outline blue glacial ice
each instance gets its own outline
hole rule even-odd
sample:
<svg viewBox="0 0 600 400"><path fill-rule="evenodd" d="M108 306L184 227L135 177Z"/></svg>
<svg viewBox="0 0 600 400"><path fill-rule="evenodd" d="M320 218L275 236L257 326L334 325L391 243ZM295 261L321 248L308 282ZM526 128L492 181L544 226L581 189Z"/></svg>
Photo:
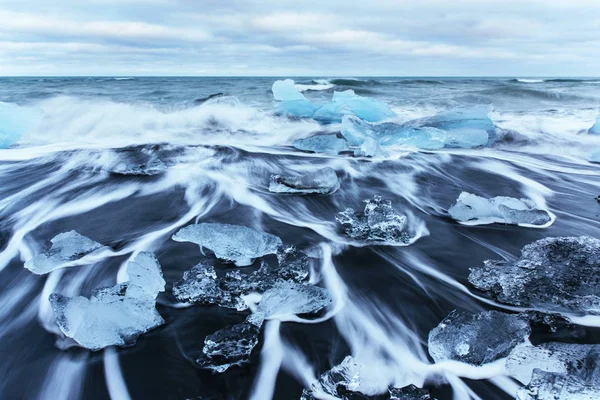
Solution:
<svg viewBox="0 0 600 400"><path fill-rule="evenodd" d="M249 323L242 323L224 328L206 337L204 343L202 354L196 360L198 366L221 373L233 366L241 365L248 362L252 354L254 347L257 346L260 327Z"/></svg>
<svg viewBox="0 0 600 400"><path fill-rule="evenodd" d="M270 254L275 254L278 248L282 246L282 242L280 238L274 235L262 232L243 226L215 223L203 223L190 225L181 229L173 235L172 239L179 242L190 242L198 244L201 249L205 247L213 252L217 258L234 263L238 266L246 266L251 264L255 258Z"/></svg>
<svg viewBox="0 0 600 400"><path fill-rule="evenodd" d="M589 129L588 133L598 135L600 135L600 115L599 115L596 120L596 121L593 126Z"/></svg>
<svg viewBox="0 0 600 400"><path fill-rule="evenodd" d="M302 194L330 194L336 191L340 186L339 179L334 169L330 167L325 167L312 172L297 176L278 175L272 175L270 179L269 191L275 193Z"/></svg>
<svg viewBox="0 0 600 400"><path fill-rule="evenodd" d="M333 123L342 121L343 116L348 115L353 115L358 117L363 120L371 122L376 122L395 117L397 115L391 110L387 104L369 98L356 95L353 90L348 90L343 92L334 92L332 101L321 106L313 115L313 119L325 123Z"/></svg>
<svg viewBox="0 0 600 400"><path fill-rule="evenodd" d="M80 346L96 351L109 346L129 346L134 344L140 335L163 324L164 320L155 308L156 296L164 290L165 283L160 266L154 254L147 252L140 252L133 261L128 262L127 271L130 281L115 286L96 289L88 299L82 296L70 297L55 293L50 295L50 303L60 330L68 337L74 339Z"/></svg>
<svg viewBox="0 0 600 400"><path fill-rule="evenodd" d="M486 107L476 107L476 108L461 110L461 109L443 113L421 120L421 123L425 126L433 127L447 132L450 136L454 136L459 140L463 137L488 137L487 145L492 145L496 137L496 129L494 124L489 115L489 109ZM463 147L457 145L456 147Z"/></svg>
<svg viewBox="0 0 600 400"><path fill-rule="evenodd" d="M454 310L435 328L429 333L428 346L429 353L436 362L447 360L453 360L475 365L482 365L507 356L514 347L526 341L531 332L527 318L521 315L509 314L496 311L488 311L472 314L468 312Z"/></svg>
<svg viewBox="0 0 600 400"><path fill-rule="evenodd" d="M37 255L25 262L25 268L38 275L46 274L54 270L66 267L73 262L78 260L104 246L74 231L62 233L51 239L52 247L47 251Z"/></svg>
<svg viewBox="0 0 600 400"><path fill-rule="evenodd" d="M272 86L272 90L273 94L275 100L280 101L288 101L307 100L305 96L296 89L294 81L290 79L280 80L274 82Z"/></svg>
<svg viewBox="0 0 600 400"><path fill-rule="evenodd" d="M600 398L600 385L594 383L590 383L578 376L569 374L550 373L538 369L534 371L531 382L526 386L519 389L516 394L516 400L596 400Z"/></svg>
<svg viewBox="0 0 600 400"><path fill-rule="evenodd" d="M11 103L0 102L0 149L6 148L16 143L21 137L25 133L34 127L40 119L42 115L41 111L36 109L18 106L18 105Z"/></svg>
<svg viewBox="0 0 600 400"><path fill-rule="evenodd" d="M518 199L504 196L500 196L488 199L472 194L463 191L459 196L456 203L449 208L448 212L452 218L464 224L473 225L478 225L496 223L501 223L524 226L543 227L549 226L553 221L553 217L548 211L540 209L534 202L528 199Z"/></svg>
<svg viewBox="0 0 600 400"><path fill-rule="evenodd" d="M293 117L306 118L311 118L319 107L307 100L305 96L297 90L294 84L294 81L290 79L280 80L273 83L272 88L274 99L279 102L276 106L276 114Z"/></svg>
<svg viewBox="0 0 600 400"><path fill-rule="evenodd" d="M588 154L588 161L596 163L600 163L600 147L599 147L592 149Z"/></svg>
<svg viewBox="0 0 600 400"><path fill-rule="evenodd" d="M334 134L327 134L325 135L318 135L296 140L292 143L292 146L300 150L309 152L322 153L333 155L337 155L341 152L350 150L345 139L339 138Z"/></svg>

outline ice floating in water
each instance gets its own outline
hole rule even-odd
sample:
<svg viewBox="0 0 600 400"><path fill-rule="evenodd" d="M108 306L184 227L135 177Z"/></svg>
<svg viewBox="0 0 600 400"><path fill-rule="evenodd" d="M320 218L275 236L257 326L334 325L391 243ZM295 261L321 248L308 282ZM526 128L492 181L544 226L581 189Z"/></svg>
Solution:
<svg viewBox="0 0 600 400"><path fill-rule="evenodd" d="M528 384L532 377L534 369L538 369L547 372L576 376L590 383L600 385L600 345L573 344L553 342L534 346L526 344L515 347L507 358L506 367L510 375L524 384Z"/></svg>
<svg viewBox="0 0 600 400"><path fill-rule="evenodd" d="M489 111L487 107L478 107L473 109L461 110L455 110L450 112L442 113L436 115L425 119L420 122L427 126L437 128L446 132L451 136L458 138L470 136L471 137L483 137L484 135L488 137L487 145L492 145L496 137L496 128L489 116ZM463 146L454 146L458 148Z"/></svg>
<svg viewBox="0 0 600 400"><path fill-rule="evenodd" d="M158 292L164 291L165 284L160 266L154 254L147 252L141 252L126 266L130 281L110 287L95 289L90 299L81 296L75 297L69 297L56 293L50 294L50 302L57 322L62 332L68 337L73 339L82 346L95 351L110 346L129 346L134 344L140 335L163 324L164 320L155 308L155 303Z"/></svg>
<svg viewBox="0 0 600 400"><path fill-rule="evenodd" d="M203 354L196 361L200 367L213 370L220 373L225 371L232 366L241 365L248 362L254 348L258 344L259 327L249 323L241 323L220 330L206 337L204 343Z"/></svg>
<svg viewBox="0 0 600 400"><path fill-rule="evenodd" d="M11 103L0 102L0 149L6 148L16 143L21 137L25 133L34 127L40 119L43 113L40 110L18 106L18 105Z"/></svg>
<svg viewBox="0 0 600 400"><path fill-rule="evenodd" d="M270 192L279 193L304 194L329 194L335 192L340 186L339 180L334 169L326 167L315 171L298 176L272 175L269 190Z"/></svg>
<svg viewBox="0 0 600 400"><path fill-rule="evenodd" d="M527 339L531 332L527 319L522 316L493 311L489 311L473 314L467 312L454 310L435 328L429 334L428 344L431 357L437 362L448 360L454 360L476 365L480 365L491 362L500 358L507 356L510 350Z"/></svg>
<svg viewBox="0 0 600 400"><path fill-rule="evenodd" d="M273 287L276 282L283 280L295 282L303 282L309 275L308 258L304 253L298 251L292 247L285 249L280 249L277 255L279 262L278 268L271 268L264 262L258 270L251 273L243 273L239 271L230 271L221 277L217 277L214 267L204 264L198 264L189 271L185 272L182 280L173 285L173 292L176 298L181 302L201 304L214 304L224 307L232 308L241 311L248 308L241 296L254 292L263 293Z"/></svg>
<svg viewBox="0 0 600 400"><path fill-rule="evenodd" d="M289 78L285 80L278 80L273 83L272 88L273 95L275 100L280 101L288 101L307 100L305 96L297 90L295 86L295 82Z"/></svg>
<svg viewBox="0 0 600 400"><path fill-rule="evenodd" d="M36 274L41 275L46 274L54 270L66 267L70 263L80 259L86 255L104 247L104 246L72 230L58 235L51 239L52 245L48 251L37 255L31 259L25 262L25 268Z"/></svg>
<svg viewBox="0 0 600 400"><path fill-rule="evenodd" d="M550 373L539 370L535 370L531 382L525 387L518 390L516 400L596 400L600 398L600 386L597 384L591 384L577 376L573 376L568 374L562 374Z"/></svg>
<svg viewBox="0 0 600 400"><path fill-rule="evenodd" d="M283 80L284 81L279 80L273 83L272 90L275 100L280 101L276 107L276 113L282 115L303 118L311 118L319 106L315 105L308 101L304 95L298 91L294 84L294 80L289 79Z"/></svg>
<svg viewBox="0 0 600 400"><path fill-rule="evenodd" d="M600 116L598 116L594 125L590 128L588 132L591 134L593 134L600 135Z"/></svg>
<svg viewBox="0 0 600 400"><path fill-rule="evenodd" d="M516 262L486 260L483 267L472 268L468 279L475 287L488 293L502 303L551 311L564 311L600 314L600 240L589 237L581 237L563 237L542 239L524 247L520 258Z"/></svg>
<svg viewBox="0 0 600 400"><path fill-rule="evenodd" d="M349 90L342 92L334 92L332 101L318 108L312 118L323 123L341 122L344 115L353 115L358 117L363 120L371 122L376 122L395 117L396 115L387 104L368 98L356 95L353 90Z"/></svg>
<svg viewBox="0 0 600 400"><path fill-rule="evenodd" d="M356 212L353 208L348 208L344 211L337 214L335 218L340 225L345 234L353 239L363 241L379 241L393 243L409 243L411 239L410 235L406 230L406 217L397 213L391 206L391 201L387 200L382 200L381 196L375 195L373 199L365 200L366 205L363 212Z"/></svg>
<svg viewBox="0 0 600 400"><path fill-rule="evenodd" d="M533 201L526 199L518 199L504 196L500 196L488 199L472 194L463 191L458 198L456 203L448 210L452 218L462 223L473 225L496 223L502 223L529 226L548 226L552 221L552 215L547 211L539 209Z"/></svg>
<svg viewBox="0 0 600 400"><path fill-rule="evenodd" d="M257 231L247 227L243 226L215 223L203 223L186 226L173 235L172 239L179 242L190 242L198 244L201 249L205 247L213 251L216 257L224 260L233 262L238 266L246 266L252 264L253 259L269 254L275 254L282 243L281 239L274 235Z"/></svg>
<svg viewBox="0 0 600 400"><path fill-rule="evenodd" d="M284 315L290 315L314 313L319 311L330 305L332 301L328 291L318 286L300 284L291 282L280 281L264 293L254 313L248 318L248 322L261 327L264 320Z"/></svg>
<svg viewBox="0 0 600 400"><path fill-rule="evenodd" d="M147 162L143 163L136 164L120 163L114 166L110 171L115 174L122 175L134 175L147 176L158 175L163 173L167 170L167 166L164 162L157 158L150 158Z"/></svg>
<svg viewBox="0 0 600 400"><path fill-rule="evenodd" d="M329 134L325 135L318 135L306 138L295 140L292 144L293 147L300 150L318 153L324 153L333 155L337 155L341 152L349 150L346 140L339 138L334 134Z"/></svg>
<svg viewBox="0 0 600 400"><path fill-rule="evenodd" d="M429 400L430 396L426 390L420 389L412 385L402 388L397 388L389 387L386 394L376 393L372 393L377 390L371 384L369 380L373 378L374 373L358 364L352 356L347 356L341 363L330 370L321 375L318 381L312 385L310 389L304 389L301 396L300 400L316 400L319 393L323 393L344 400L372 399L383 400Z"/></svg>

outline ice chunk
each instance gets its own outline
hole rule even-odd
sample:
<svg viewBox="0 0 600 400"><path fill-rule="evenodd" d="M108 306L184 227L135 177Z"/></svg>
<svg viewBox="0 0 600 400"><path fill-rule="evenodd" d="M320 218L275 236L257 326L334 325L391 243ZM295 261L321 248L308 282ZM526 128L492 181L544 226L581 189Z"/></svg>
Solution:
<svg viewBox="0 0 600 400"><path fill-rule="evenodd" d="M38 275L46 274L54 270L67 267L69 263L76 261L104 246L72 230L72 231L61 233L51 239L52 245L48 251L37 255L31 259L25 262L25 268Z"/></svg>
<svg viewBox="0 0 600 400"><path fill-rule="evenodd" d="M390 396L389 399L392 400L430 400L431 397L428 391L417 387L413 385L410 385L403 388L390 388L389 391Z"/></svg>
<svg viewBox="0 0 600 400"><path fill-rule="evenodd" d="M50 303L59 327L66 336L73 339L80 345L94 351L110 346L129 346L134 344L140 335L163 324L164 320L155 308L155 300L158 292L164 290L164 283L160 266L152 253L141 252L128 264L127 269L130 278L129 282L110 287L101 288L94 291L90 299L81 296L69 297L56 293L50 295Z"/></svg>
<svg viewBox="0 0 600 400"><path fill-rule="evenodd" d="M506 367L510 375L519 381L524 384L528 384L531 380L534 369L539 369L546 372L575 375L588 382L600 385L600 345L571 344L554 342L555 343L545 343L538 346L526 345L522 345L515 347L507 358Z"/></svg>
<svg viewBox="0 0 600 400"><path fill-rule="evenodd" d="M315 112L319 107L319 106L312 103L307 100L295 100L293 101L285 101L281 102L276 105L276 114L290 117L305 118L312 118Z"/></svg>
<svg viewBox="0 0 600 400"><path fill-rule="evenodd" d="M531 381L529 385L518 390L516 400L596 400L600 398L600 386L596 384L591 384L586 382L579 377L566 374L562 374L550 373L538 370L535 370Z"/></svg>
<svg viewBox="0 0 600 400"><path fill-rule="evenodd" d="M593 126L589 129L589 133L592 134L600 135L600 115L599 115L596 120L596 121Z"/></svg>
<svg viewBox="0 0 600 400"><path fill-rule="evenodd" d="M248 362L257 343L260 328L252 324L246 323L241 323L220 330L206 337L204 343L203 354L196 361L200 367L213 370L220 373L225 371L231 367L241 365Z"/></svg>
<svg viewBox="0 0 600 400"><path fill-rule="evenodd" d="M496 128L489 116L489 111L487 107L477 107L477 108L462 110L456 110L449 112L441 113L429 118L425 119L421 122L428 126L440 129L458 138L467 136L481 138L484 136L488 136L487 144L490 145L495 141L496 135Z"/></svg>
<svg viewBox="0 0 600 400"><path fill-rule="evenodd" d="M292 176L272 175L270 184L269 191L276 193L311 194L329 194L335 192L340 186L339 180L334 169L326 167L321 169L298 176Z"/></svg>
<svg viewBox="0 0 600 400"><path fill-rule="evenodd" d="M396 115L387 104L380 102L376 100L356 95L353 90L348 90L343 92L334 92L332 101L320 107L313 115L313 119L324 123L341 122L344 115L354 115L366 121L375 122L395 117Z"/></svg>
<svg viewBox="0 0 600 400"><path fill-rule="evenodd" d="M496 223L501 223L530 226L546 226L552 222L552 218L548 211L539 209L534 202L528 199L518 199L504 196L500 196L488 199L472 194L463 191L458 198L456 203L448 210L451 217L460 222L473 225Z"/></svg>
<svg viewBox="0 0 600 400"><path fill-rule="evenodd" d="M265 319L276 318L279 316L301 314L315 313L329 306L332 301L328 291L320 287L311 285L306 285L283 281L277 283L270 289L265 292L262 297L255 312L248 319L249 322L260 327Z"/></svg>
<svg viewBox="0 0 600 400"><path fill-rule="evenodd" d="M241 297L252 292L263 293L273 287L276 282L283 280L299 283L307 279L309 273L307 256L293 247L289 247L285 249L279 249L277 254L279 265L275 268L271 268L264 262L258 270L251 273L243 273L237 270L228 272L221 277L217 277L214 267L204 264L198 264L189 271L185 272L182 280L173 285L173 293L178 300L183 302L201 304L214 304L224 307L232 308L241 311L249 308Z"/></svg>
<svg viewBox="0 0 600 400"><path fill-rule="evenodd" d="M583 236L581 237L562 237L542 239L524 247L520 258L516 261L485 261L483 267L472 268L468 280L479 289L485 291L502 303L551 311L565 311L600 314L600 240Z"/></svg>
<svg viewBox="0 0 600 400"><path fill-rule="evenodd" d="M390 200L382 200L381 196L375 195L373 199L369 200L365 200L366 205L363 212L357 212L351 208L337 214L335 218L340 225L344 233L353 239L364 241L381 241L393 243L409 243L411 238L406 229L406 217L397 213L392 207Z"/></svg>
<svg viewBox="0 0 600 400"><path fill-rule="evenodd" d="M318 153L322 153L336 155L341 152L349 150L348 146L345 140L337 137L335 134L329 134L325 135L318 135L306 138L295 140L292 144L292 146L299 150Z"/></svg>
<svg viewBox="0 0 600 400"><path fill-rule="evenodd" d="M261 257L268 254L275 254L282 243L281 239L274 235L257 231L247 227L243 226L215 223L202 223L187 226L181 229L172 237L174 241L183 242L190 242L198 244L201 249L205 247L213 251L216 257L224 260L233 262L238 266L246 266L252 264L254 258Z"/></svg>
<svg viewBox="0 0 600 400"><path fill-rule="evenodd" d="M290 79L284 80L278 80L273 83L272 88L273 95L275 100L282 101L288 101L307 100L305 96L296 89L294 81Z"/></svg>
<svg viewBox="0 0 600 400"><path fill-rule="evenodd" d="M526 318L520 315L508 314L496 311L489 311L473 314L463 311L454 310L435 328L430 332L428 341L429 353L436 362L447 360L453 360L475 365L480 365L491 362L508 355L509 351L527 339L531 330Z"/></svg>
<svg viewBox="0 0 600 400"><path fill-rule="evenodd" d="M116 165L110 169L110 172L119 175L130 175L149 176L158 175L163 173L168 169L165 163L159 159L154 157L152 157L146 162L130 164L125 162Z"/></svg>
<svg viewBox="0 0 600 400"><path fill-rule="evenodd" d="M587 157L590 162L600 163L600 147L592 149L590 152L589 152Z"/></svg>
<svg viewBox="0 0 600 400"><path fill-rule="evenodd" d="M41 111L36 109L18 106L17 104L0 102L0 149L8 148L10 146L16 143L26 132L35 127L42 115Z"/></svg>

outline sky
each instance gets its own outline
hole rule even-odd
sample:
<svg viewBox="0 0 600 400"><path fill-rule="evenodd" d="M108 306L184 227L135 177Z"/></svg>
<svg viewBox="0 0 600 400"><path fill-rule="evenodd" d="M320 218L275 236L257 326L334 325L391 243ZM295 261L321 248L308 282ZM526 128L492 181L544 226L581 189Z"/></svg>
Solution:
<svg viewBox="0 0 600 400"><path fill-rule="evenodd" d="M0 76L94 76L140 76L511 76L600 76L600 0L345 0L43 0L0 0Z"/></svg>

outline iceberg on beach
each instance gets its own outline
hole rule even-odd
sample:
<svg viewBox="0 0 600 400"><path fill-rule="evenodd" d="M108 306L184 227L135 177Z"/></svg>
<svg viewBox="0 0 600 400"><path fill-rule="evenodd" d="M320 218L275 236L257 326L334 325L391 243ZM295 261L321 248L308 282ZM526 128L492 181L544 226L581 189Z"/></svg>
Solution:
<svg viewBox="0 0 600 400"><path fill-rule="evenodd" d="M310 103L303 94L298 91L294 84L294 81L290 79L275 81L272 86L272 90L275 101L281 101L276 106L276 114L292 117L305 118L311 118L319 107L320 106Z"/></svg>
<svg viewBox="0 0 600 400"><path fill-rule="evenodd" d="M309 152L322 153L333 155L337 155L341 152L349 150L346 140L339 138L334 134L328 134L324 135L317 135L306 138L295 140L292 144L293 147L300 150Z"/></svg>
<svg viewBox="0 0 600 400"><path fill-rule="evenodd" d="M395 117L397 115L390 109L388 105L379 101L365 97L360 96L355 94L353 90L349 90L342 92L335 92L331 102L325 104L316 110L312 119L325 123L341 122L344 115L353 115L363 120L371 122L376 122Z"/></svg>
<svg viewBox="0 0 600 400"><path fill-rule="evenodd" d="M591 150L588 154L588 161L596 163L600 163L600 147L599 147Z"/></svg>
<svg viewBox="0 0 600 400"><path fill-rule="evenodd" d="M451 136L458 138L465 137L481 138L487 136L488 138L487 145L492 145L496 137L496 129L494 124L489 115L489 109L486 107L478 107L470 109L460 109L442 113L421 120L418 122L424 126L437 128L446 132ZM463 147L461 146L447 146L450 147Z"/></svg>
<svg viewBox="0 0 600 400"><path fill-rule="evenodd" d="M326 167L321 169L298 176L272 175L270 179L269 191L276 193L305 194L329 194L335 192L340 186L339 180L334 169Z"/></svg>
<svg viewBox="0 0 600 400"><path fill-rule="evenodd" d="M487 293L501 303L540 310L598 314L600 309L600 240L589 237L561 237L541 239L524 247L519 259L515 261L503 261L486 260L483 267L473 268L467 280L477 288Z"/></svg>
<svg viewBox="0 0 600 400"><path fill-rule="evenodd" d="M297 90L295 86L295 82L289 78L285 80L279 80L274 82L272 86L272 90L273 94L275 100L280 101L288 101L307 100L305 96Z"/></svg>
<svg viewBox="0 0 600 400"><path fill-rule="evenodd" d="M200 367L221 373L233 366L241 365L249 361L254 347L257 346L260 327L254 325L249 323L242 323L224 328L206 337L204 343L202 354L196 361Z"/></svg>
<svg viewBox="0 0 600 400"><path fill-rule="evenodd" d="M551 223L553 219L550 213L545 210L539 209L533 201L526 199L518 199L504 196L500 196L488 199L472 194L463 191L459 196L456 203L448 211L451 217L459 222L471 225L476 225L496 223L501 223L526 226L532 226L547 227Z"/></svg>
<svg viewBox="0 0 600 400"><path fill-rule="evenodd" d="M254 259L269 254L275 254L278 248L282 246L282 242L280 238L274 235L259 231L243 226L215 223L203 223L186 226L173 235L172 239L179 242L190 242L198 244L201 249L205 247L214 252L216 257L227 261L233 262L238 266L246 266L252 264Z"/></svg>
<svg viewBox="0 0 600 400"><path fill-rule="evenodd" d="M22 135L34 127L38 122L42 116L41 110L19 106L17 104L1 102L0 100L0 149L7 148L19 141Z"/></svg>
<svg viewBox="0 0 600 400"><path fill-rule="evenodd" d="M516 396L516 400L596 400L600 398L600 385L587 382L579 377L568 374L562 374L550 373L539 370L535 370L531 382L526 386L518 390Z"/></svg>
<svg viewBox="0 0 600 400"><path fill-rule="evenodd" d="M104 247L104 246L72 230L58 235L51 239L52 247L47 251L37 255L31 259L25 262L24 267L35 274L40 275L46 274L54 270L66 267L70 263L76 261L93 252Z"/></svg>
<svg viewBox="0 0 600 400"><path fill-rule="evenodd" d="M406 217L398 213L393 209L389 200L383 200L380 195L375 195L373 199L365 200L366 205L363 212L356 212L353 208L348 208L344 211L338 213L335 217L341 228L346 235L353 239L363 241L377 241L395 243L409 243L411 238L406 230Z"/></svg>
<svg viewBox="0 0 600 400"><path fill-rule="evenodd" d="M593 126L589 129L588 133L598 135L600 135L600 115L599 115L596 120L596 121Z"/></svg>
<svg viewBox="0 0 600 400"><path fill-rule="evenodd" d="M128 262L127 271L130 281L115 286L96 289L89 299L81 296L69 297L56 293L51 294L49 300L60 330L68 337L73 339L80 345L88 349L96 351L109 346L132 346L140 335L163 324L164 320L155 308L156 298L159 292L164 291L165 284L160 265L154 254L147 252L140 252L133 261Z"/></svg>
<svg viewBox="0 0 600 400"><path fill-rule="evenodd" d="M463 311L454 310L435 328L429 334L428 345L429 353L436 362L447 360L453 360L475 365L482 365L506 356L516 346L526 341L532 331L527 319L521 315L509 314L496 311L489 311L473 314Z"/></svg>

